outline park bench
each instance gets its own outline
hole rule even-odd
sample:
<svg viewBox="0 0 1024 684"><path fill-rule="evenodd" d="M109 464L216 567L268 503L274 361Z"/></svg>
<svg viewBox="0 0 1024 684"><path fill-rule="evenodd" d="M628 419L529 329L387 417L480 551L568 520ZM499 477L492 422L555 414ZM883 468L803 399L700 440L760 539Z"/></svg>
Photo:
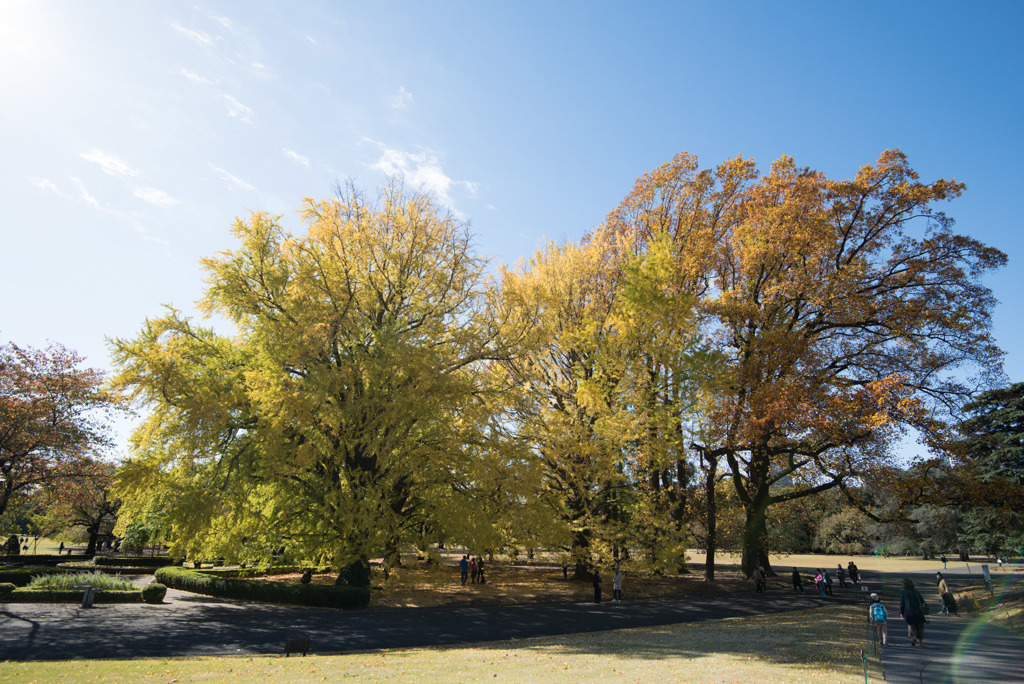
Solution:
<svg viewBox="0 0 1024 684"><path fill-rule="evenodd" d="M286 639L285 643L286 657L289 657L291 652L297 652L301 651L303 656L306 656L310 645L310 639L306 637L304 638L292 638Z"/></svg>

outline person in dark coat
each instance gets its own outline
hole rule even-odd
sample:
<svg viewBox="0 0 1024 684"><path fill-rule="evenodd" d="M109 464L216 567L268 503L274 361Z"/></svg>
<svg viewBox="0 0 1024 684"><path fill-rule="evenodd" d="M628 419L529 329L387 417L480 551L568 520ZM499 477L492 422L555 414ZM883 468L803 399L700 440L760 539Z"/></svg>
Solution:
<svg viewBox="0 0 1024 684"><path fill-rule="evenodd" d="M595 569L592 582L593 582L594 595L594 599L595 603L601 603L601 582L602 582L599 571Z"/></svg>
<svg viewBox="0 0 1024 684"><path fill-rule="evenodd" d="M798 591L803 594L804 590L802 584L802 579L800 573L795 567L792 572L792 582L794 594Z"/></svg>
<svg viewBox="0 0 1024 684"><path fill-rule="evenodd" d="M925 606L924 598L915 587L912 579L907 578L903 579L903 589L900 594L900 614L906 622L908 627L908 636L912 646L924 647L923 642L924 625L926 621Z"/></svg>

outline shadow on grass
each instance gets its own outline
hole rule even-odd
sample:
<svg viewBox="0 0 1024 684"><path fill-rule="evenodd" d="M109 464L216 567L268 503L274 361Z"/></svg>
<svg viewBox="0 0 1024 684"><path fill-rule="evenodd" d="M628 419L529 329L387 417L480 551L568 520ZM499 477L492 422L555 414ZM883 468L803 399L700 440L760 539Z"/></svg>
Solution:
<svg viewBox="0 0 1024 684"><path fill-rule="evenodd" d="M619 660L646 660L720 658L735 660L756 660L779 664L831 669L846 675L863 673L862 649L867 653L871 648L871 637L859 606L843 605L794 612L644 628L548 637L520 642L505 642L478 645L474 648L497 650L518 649L565 656L600 655ZM873 667L877 669L878 658L873 656Z"/></svg>

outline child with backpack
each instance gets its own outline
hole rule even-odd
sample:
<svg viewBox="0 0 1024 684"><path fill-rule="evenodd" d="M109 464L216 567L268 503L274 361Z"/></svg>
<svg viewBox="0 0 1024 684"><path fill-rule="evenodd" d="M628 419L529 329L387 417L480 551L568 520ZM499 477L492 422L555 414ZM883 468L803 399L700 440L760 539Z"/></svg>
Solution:
<svg viewBox="0 0 1024 684"><path fill-rule="evenodd" d="M872 602L869 607L869 621L874 624L877 639L882 646L885 646L887 641L887 610L881 602L878 594L873 593L869 596Z"/></svg>

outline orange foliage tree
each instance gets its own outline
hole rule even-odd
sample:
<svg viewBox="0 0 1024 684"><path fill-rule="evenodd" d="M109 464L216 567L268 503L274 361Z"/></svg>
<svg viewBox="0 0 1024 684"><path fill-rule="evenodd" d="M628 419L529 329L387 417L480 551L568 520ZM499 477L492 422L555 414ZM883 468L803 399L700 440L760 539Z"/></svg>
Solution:
<svg viewBox="0 0 1024 684"><path fill-rule="evenodd" d="M705 457L724 459L746 516L742 568L749 575L757 565L769 568L765 514L770 506L834 488L889 464L889 448L909 426L918 429L929 446L946 442L957 411L973 388L987 383L1001 372L1001 353L990 336L990 316L995 300L981 281L982 274L1006 263L1004 253L953 231L953 221L933 205L960 196L965 186L951 179L922 183L899 150L889 150L848 180L833 180L784 156L761 176L751 161L738 157L701 171L694 156L684 153L642 178L600 229L614 233L633 253L642 253L658 235L668 235L675 246L677 279L697 301L695 323L719 353L728 381L721 384L701 432Z"/></svg>
<svg viewBox="0 0 1024 684"><path fill-rule="evenodd" d="M9 344L0 346L0 516L4 512L15 494L28 492L61 479L78 477L92 472L92 460L88 457L95 450L109 445L106 418L113 405L111 397L103 388L103 374L99 371L82 367L84 359L75 352L55 343L43 350Z"/></svg>

